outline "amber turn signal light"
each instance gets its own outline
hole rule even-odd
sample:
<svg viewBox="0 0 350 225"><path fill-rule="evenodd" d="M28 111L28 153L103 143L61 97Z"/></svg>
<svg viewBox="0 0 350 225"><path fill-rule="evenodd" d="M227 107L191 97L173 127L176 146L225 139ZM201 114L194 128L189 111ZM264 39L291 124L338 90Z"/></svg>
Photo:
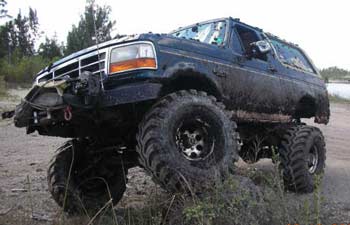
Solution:
<svg viewBox="0 0 350 225"><path fill-rule="evenodd" d="M148 68L152 69L156 69L156 62L154 58L137 58L139 59L134 59L121 62L114 63L110 64L110 74L119 72L143 68L144 69Z"/></svg>

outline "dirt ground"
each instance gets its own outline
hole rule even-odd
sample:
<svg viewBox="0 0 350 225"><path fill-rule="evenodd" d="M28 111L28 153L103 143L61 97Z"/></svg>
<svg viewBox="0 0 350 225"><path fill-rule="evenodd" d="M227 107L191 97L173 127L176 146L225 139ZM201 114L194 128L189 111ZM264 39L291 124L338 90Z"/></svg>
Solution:
<svg viewBox="0 0 350 225"><path fill-rule="evenodd" d="M0 225L5 224L14 224L9 221L16 221L16 224L51 224L51 220L57 216L59 209L54 202L48 192L46 178L46 171L48 163L53 155L56 148L66 140L60 138L39 136L37 133L26 135L25 129L16 129L10 120L0 121ZM331 104L331 120L328 126L319 125L326 138L327 150L327 164L324 178L322 184L322 192L325 199L324 202L329 218L328 223L333 224L350 223L350 112L350 105L342 104ZM129 182L127 186L127 190L121 202L117 207L135 207L142 203L150 192L149 190L154 190L155 186L149 177L139 168L134 168L129 173ZM259 170L271 170L273 166L270 160L264 160L252 166L239 162L238 166L244 168L255 167ZM9 101L0 101L0 112L14 106L13 99ZM293 194L291 198L300 198L300 196ZM31 214L32 208L35 216L31 218ZM304 122L311 123L313 122L308 120ZM21 219L13 220L16 217ZM26 92L16 92L22 94Z"/></svg>

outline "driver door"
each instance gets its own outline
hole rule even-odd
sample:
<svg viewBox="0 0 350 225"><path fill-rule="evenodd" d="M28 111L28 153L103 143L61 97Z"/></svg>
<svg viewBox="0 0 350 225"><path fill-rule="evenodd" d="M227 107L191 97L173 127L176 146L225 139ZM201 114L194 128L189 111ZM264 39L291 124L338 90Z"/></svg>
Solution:
<svg viewBox="0 0 350 225"><path fill-rule="evenodd" d="M225 84L230 94L230 100L233 108L251 112L272 114L279 113L280 109L280 95L281 89L279 76L275 72L270 63L271 53L262 54L254 57L249 56L252 50L251 44L262 39L261 33L249 27L242 24L234 24L231 34L231 45L234 61L232 64L232 68Z"/></svg>

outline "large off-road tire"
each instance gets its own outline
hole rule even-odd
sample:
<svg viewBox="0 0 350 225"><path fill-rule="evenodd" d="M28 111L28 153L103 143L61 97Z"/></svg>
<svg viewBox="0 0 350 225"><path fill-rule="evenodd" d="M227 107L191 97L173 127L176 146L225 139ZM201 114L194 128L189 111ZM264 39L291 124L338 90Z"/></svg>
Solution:
<svg viewBox="0 0 350 225"><path fill-rule="evenodd" d="M97 151L99 147L91 144L88 140L79 140L75 139L67 142L57 149L57 153L52 160L48 170L48 187L54 199L62 209L70 214L93 214L102 207L112 198L112 203L115 204L121 199L126 188L126 177L127 169L123 167L122 160L120 156L113 151Z"/></svg>
<svg viewBox="0 0 350 225"><path fill-rule="evenodd" d="M324 171L326 155L325 143L324 138L320 130L315 127L304 125L299 125L288 128L282 138L279 150L280 160L280 165L283 172L283 176L285 187L289 190L300 193L309 193L313 191L315 187L315 179L317 175L321 175Z"/></svg>
<svg viewBox="0 0 350 225"><path fill-rule="evenodd" d="M199 192L204 189L210 187L225 177L232 168L234 161L238 160L238 153L239 148L238 139L238 134L235 132L236 124L230 120L230 115L225 110L223 104L217 102L214 96L209 96L204 92L198 92L194 90L188 91L181 91L167 95L154 105L145 116L139 127L139 131L137 135L137 152L139 153L140 163L147 171L153 175L154 180L167 190L172 192L183 191Z"/></svg>

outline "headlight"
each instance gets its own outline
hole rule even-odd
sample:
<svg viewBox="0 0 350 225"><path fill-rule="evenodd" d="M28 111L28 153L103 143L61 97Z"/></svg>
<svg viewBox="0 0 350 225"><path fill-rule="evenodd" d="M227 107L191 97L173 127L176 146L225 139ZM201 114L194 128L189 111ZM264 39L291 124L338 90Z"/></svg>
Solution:
<svg viewBox="0 0 350 225"><path fill-rule="evenodd" d="M156 69L157 67L155 54L153 45L148 43L137 43L129 45L118 47L112 49L110 57L110 74L115 73L138 69Z"/></svg>

